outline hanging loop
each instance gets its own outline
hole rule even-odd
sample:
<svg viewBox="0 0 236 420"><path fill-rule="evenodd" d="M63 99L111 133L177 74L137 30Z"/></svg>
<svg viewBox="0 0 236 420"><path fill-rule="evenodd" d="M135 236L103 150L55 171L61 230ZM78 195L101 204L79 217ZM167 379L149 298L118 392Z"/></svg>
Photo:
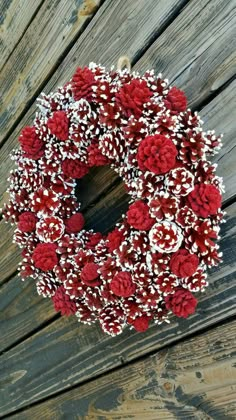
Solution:
<svg viewBox="0 0 236 420"><path fill-rule="evenodd" d="M125 69L126 68L130 73L131 68L131 64L130 60L128 56L122 56L118 59L117 66L117 70L121 70L120 71Z"/></svg>

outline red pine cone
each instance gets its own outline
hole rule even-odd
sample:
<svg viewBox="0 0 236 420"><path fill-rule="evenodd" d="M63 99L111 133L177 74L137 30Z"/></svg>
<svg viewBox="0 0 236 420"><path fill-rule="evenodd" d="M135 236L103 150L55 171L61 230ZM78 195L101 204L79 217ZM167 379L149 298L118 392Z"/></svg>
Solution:
<svg viewBox="0 0 236 420"><path fill-rule="evenodd" d="M114 276L110 284L110 288L113 293L117 296L124 297L128 297L134 294L136 289L136 287L132 280L131 274L128 272L120 272Z"/></svg>
<svg viewBox="0 0 236 420"><path fill-rule="evenodd" d="M36 233L40 241L47 242L54 242L61 238L61 237L64 232L65 227L63 221L59 218L56 216L51 216L44 218L40 219L36 226Z"/></svg>
<svg viewBox="0 0 236 420"><path fill-rule="evenodd" d="M98 147L98 144L91 144L88 148L88 163L90 167L97 166L103 166L108 164L109 162L109 161L106 156L103 155Z"/></svg>
<svg viewBox="0 0 236 420"><path fill-rule="evenodd" d="M35 213L40 212L44 214L51 214L54 210L60 206L60 200L57 194L50 189L40 188L33 193L32 196L31 206Z"/></svg>
<svg viewBox="0 0 236 420"><path fill-rule="evenodd" d="M94 312L94 310L90 310L85 304L80 301L77 309L77 313L76 316L77 316L79 321L86 324L91 324L95 322L96 320L96 316Z"/></svg>
<svg viewBox="0 0 236 420"><path fill-rule="evenodd" d="M170 268L173 273L178 277L184 278L192 276L196 271L199 264L199 259L197 255L189 253L188 251L184 249L180 249L172 255L170 262Z"/></svg>
<svg viewBox="0 0 236 420"><path fill-rule="evenodd" d="M119 109L116 103L112 102L111 103L107 103L103 105L100 109L99 115L99 119L102 124L106 125L111 128L113 128L117 126L117 125L120 121L120 114Z"/></svg>
<svg viewBox="0 0 236 420"><path fill-rule="evenodd" d="M190 207L186 205L178 210L177 213L176 222L177 220L178 224L185 228L191 226L189 227L193 226L197 219L197 217Z"/></svg>
<svg viewBox="0 0 236 420"><path fill-rule="evenodd" d="M92 87L95 82L94 75L92 71L88 68L87 67L83 68L78 67L75 73L72 78L72 90L74 98L78 101L82 98L83 98L89 101L92 99L92 94L93 92Z"/></svg>
<svg viewBox="0 0 236 420"><path fill-rule="evenodd" d="M120 230L116 227L114 230L107 235L108 245L108 249L110 253L116 249L118 249L124 239L124 232Z"/></svg>
<svg viewBox="0 0 236 420"><path fill-rule="evenodd" d="M180 141L180 147L181 145L179 157L183 162L183 163L188 165L192 165L192 163L198 163L204 158L205 150L205 139L202 132L197 132L194 130L186 130L182 136L182 138Z"/></svg>
<svg viewBox="0 0 236 420"><path fill-rule="evenodd" d="M62 316L63 315L69 316L75 314L76 310L77 310L75 302L70 299L69 295L67 295L64 286L60 286L56 291L53 297L52 296L52 300L54 304L55 311L60 312Z"/></svg>
<svg viewBox="0 0 236 420"><path fill-rule="evenodd" d="M34 231L36 227L36 223L37 219L34 213L33 213L29 211L22 213L19 217L18 228L23 232L29 233Z"/></svg>
<svg viewBox="0 0 236 420"><path fill-rule="evenodd" d="M77 179L81 178L88 173L88 168L86 164L82 162L78 159L65 159L62 163L62 170L65 176L72 178L77 178Z"/></svg>
<svg viewBox="0 0 236 420"><path fill-rule="evenodd" d="M82 230L85 222L82 213L76 213L69 218L65 220L64 221L67 233L77 233Z"/></svg>
<svg viewBox="0 0 236 420"><path fill-rule="evenodd" d="M166 101L164 101L167 108L172 110L175 111L181 112L186 110L187 106L187 99L183 91L175 87L172 87L169 91L165 100Z"/></svg>
<svg viewBox="0 0 236 420"><path fill-rule="evenodd" d="M176 276L172 274L170 274L167 270L166 272L162 272L159 274L158 275L156 279L156 284L158 285L158 289L165 295L169 294L175 291L178 284L178 280Z"/></svg>
<svg viewBox="0 0 236 420"><path fill-rule="evenodd" d="M35 127L26 126L21 132L21 133L19 137L19 141L21 145L21 147L27 158L28 158L36 160L43 156L44 152L44 142L39 138L38 137L36 133Z"/></svg>
<svg viewBox="0 0 236 420"><path fill-rule="evenodd" d="M176 197L170 195L167 193L160 194L150 202L150 206L151 214L159 220L161 220L165 218L165 217L169 219L173 219L175 214L178 209L179 204L176 198Z"/></svg>
<svg viewBox="0 0 236 420"><path fill-rule="evenodd" d="M157 135L147 137L142 140L138 148L137 158L138 164L140 169L145 171L147 170L152 172L158 175L167 173L171 169L175 166L177 153L177 149L173 143L170 139L162 135L157 134Z"/></svg>
<svg viewBox="0 0 236 420"><path fill-rule="evenodd" d="M149 101L152 95L152 93L148 87L146 81L134 79L129 83L123 85L120 90L116 95L116 99L118 104L122 109L125 115L129 118L132 114L136 119L140 119L143 109L143 105Z"/></svg>
<svg viewBox="0 0 236 420"><path fill-rule="evenodd" d="M153 225L155 221L155 219L151 218L149 214L149 209L148 205L143 202L142 200L139 200L130 205L130 206L127 212L127 221L129 225L139 230L149 230Z"/></svg>
<svg viewBox="0 0 236 420"><path fill-rule="evenodd" d="M56 244L50 243L41 243L36 246L36 247L32 255L32 258L34 262L36 268L38 268L44 271L52 270L58 262L58 258L56 252L57 247Z"/></svg>
<svg viewBox="0 0 236 420"><path fill-rule="evenodd" d="M197 304L197 300L192 294L192 293L185 289L181 288L178 288L174 294L167 295L165 298L166 308L172 311L176 316L186 318L189 317L187 316L194 313Z"/></svg>
<svg viewBox="0 0 236 420"><path fill-rule="evenodd" d="M100 285L101 283L100 279L98 278L99 276L98 270L99 266L96 264L92 262L87 262L89 263L86 263L81 272L81 278L82 282L88 286L93 287Z"/></svg>
<svg viewBox="0 0 236 420"><path fill-rule="evenodd" d="M39 279L36 283L37 290L38 294L43 296L44 297L52 297L55 293L57 289L57 282L55 282L55 280L52 274L53 273L44 273L40 275Z"/></svg>
<svg viewBox="0 0 236 420"><path fill-rule="evenodd" d="M89 249L94 250L96 246L101 240L103 237L103 236L100 232L97 232L89 234L89 236L88 240L86 244L86 249Z"/></svg>
<svg viewBox="0 0 236 420"><path fill-rule="evenodd" d="M197 184L194 189L187 197L189 203L193 211L199 216L206 219L209 215L215 215L221 206L222 201L222 197L218 189L214 185L206 184Z"/></svg>
<svg viewBox="0 0 236 420"><path fill-rule="evenodd" d="M123 309L122 310L119 306L113 305L112 304L107 306L102 309L99 315L100 324L104 332L105 332L113 336L120 334L122 332L124 325L124 318L125 320Z"/></svg>
<svg viewBox="0 0 236 420"><path fill-rule="evenodd" d="M147 316L147 315L143 315L141 316L136 318L132 323L132 324L136 331L140 332L144 332L148 329L149 325L150 317Z"/></svg>
<svg viewBox="0 0 236 420"><path fill-rule="evenodd" d="M50 130L51 134L55 135L59 140L63 140L64 141L68 139L69 135L69 120L65 111L56 111L52 114L54 115L48 119L47 124L47 125Z"/></svg>
<svg viewBox="0 0 236 420"><path fill-rule="evenodd" d="M100 266L100 272L103 279L108 280L112 279L113 275L117 272L116 268L116 264L115 260L111 257L109 257L104 261L102 266ZM107 293L110 295L111 295L111 293ZM104 286L103 284L103 288L104 290ZM108 283L105 284L107 285ZM105 287L106 290L106 285ZM109 290L110 292L110 289Z"/></svg>

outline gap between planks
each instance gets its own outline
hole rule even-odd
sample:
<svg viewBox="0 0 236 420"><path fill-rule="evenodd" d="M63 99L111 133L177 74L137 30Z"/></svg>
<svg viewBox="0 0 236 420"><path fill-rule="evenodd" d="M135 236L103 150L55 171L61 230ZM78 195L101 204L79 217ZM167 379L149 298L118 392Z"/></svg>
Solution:
<svg viewBox="0 0 236 420"><path fill-rule="evenodd" d="M176 375L172 375L176 366L167 361L168 356L171 352L174 357L179 361L180 365L184 363L183 360L184 349L186 352L186 367L184 364L180 372L185 372L188 363L190 368L189 355L191 351L191 345L193 351L192 356L193 362L192 366L199 371L205 370L206 362L199 366L196 350L199 342L203 341L202 346L202 354L206 353L208 357L213 354L212 362L215 370L222 362L222 359L231 361L232 369L235 368L233 361L229 356L234 357L233 346L231 352L229 349L229 343L226 338L227 334L235 330L236 326L235 318L230 318L216 324L212 330L204 329L199 333L190 335L169 345L163 346L156 351L148 353L131 361L124 363L121 357L121 365L107 371L101 374L96 375L90 379L74 385L64 390L62 390L52 395L6 415L3 418L22 419L22 420L34 418L37 414L39 408L39 412L46 419L50 420L52 414L50 409L46 416L44 408L51 404L51 408L57 409L60 405L60 401L70 401L70 397L75 401L86 398L83 390L93 388L99 395L99 389L98 384L102 383L112 388L115 381L123 382L124 372L130 371L129 377L132 382L132 392L134 382L131 373L138 370L141 364L149 365L155 358L158 362L153 371L157 379L155 386L157 388L159 379L163 388L169 392L162 394L161 388L155 396L154 400L170 398L171 382L173 380L173 396L177 398L176 380ZM144 385L148 376L146 375L140 375L140 384L147 392L148 388ZM169 368L165 374L161 361L163 354ZM210 384L208 380L205 386L203 381L202 385L199 384L198 388L203 389L206 385L206 394ZM153 374L150 378L149 388L154 387L153 378ZM196 371L196 377L201 379L205 376ZM186 401L176 398L178 403L182 403L184 408ZM227 350L224 350L224 346L222 342L224 339L227 344ZM236 376L234 376L232 371L232 378L236 387ZM223 352L222 356L216 357L217 352ZM111 414L110 409L110 402L108 412L102 414ZM122 397L118 405L123 403L124 399ZM79 412L73 413L78 419ZM191 389L191 383L195 381L192 378L189 384ZM213 345L207 350L209 342ZM224 415L224 412L218 411L218 414ZM181 355L180 359L178 356L178 348ZM186 388L185 393L187 390L187 397L190 389ZM193 408L198 408L193 401ZM145 393L142 398L142 403L145 399ZM115 401L112 399L111 403L114 405ZM77 405L77 410L79 409L80 405ZM231 420L231 416L226 418ZM227 356L224 351L229 353ZM60 415L62 410L59 409ZM194 348L195 342L197 346ZM200 419L204 417L196 417ZM200 408L199 413L202 413ZM195 409L193 414L196 414ZM97 415L100 415L98 410ZM114 412L114 415L119 414ZM195 401L196 397L192 399ZM155 412L157 415L157 411L152 411ZM118 419L119 417L113 417ZM233 345L233 337L232 342Z"/></svg>

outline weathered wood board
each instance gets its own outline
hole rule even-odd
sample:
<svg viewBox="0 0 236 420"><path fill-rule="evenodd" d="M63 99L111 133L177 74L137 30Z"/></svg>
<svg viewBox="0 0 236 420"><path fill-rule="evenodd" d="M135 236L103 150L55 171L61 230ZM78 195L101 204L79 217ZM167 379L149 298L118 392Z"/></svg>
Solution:
<svg viewBox="0 0 236 420"><path fill-rule="evenodd" d="M51 318L59 317L59 315L55 313L51 300L47 299L39 298L36 290L35 281L33 280L22 282L17 274L13 278L0 288L0 329L1 333L0 338L0 352L5 351L7 347L11 346L21 340L25 339L29 333L32 333L40 327Z"/></svg>
<svg viewBox="0 0 236 420"><path fill-rule="evenodd" d="M189 4L160 37L152 44L147 53L142 56L138 64L140 72L144 72L147 68L154 68L160 71L168 78L174 81L177 85L184 86L187 96L191 98L191 103L196 107L200 104L205 101L206 96L213 94L235 75L236 71L236 52L234 46L236 39L236 10L234 1L208 1L196 0Z"/></svg>
<svg viewBox="0 0 236 420"><path fill-rule="evenodd" d="M236 403L235 399L236 387L236 347L235 343L236 325L234 321L176 345L164 349L153 355L124 367L65 393L10 417L11 419L28 420L39 418L39 414L44 420L77 419L95 420L99 419L114 420L134 419L139 420L174 419L193 419L204 420L209 419L226 420L234 420L236 416ZM12 379L17 382L24 371L20 372Z"/></svg>
<svg viewBox="0 0 236 420"><path fill-rule="evenodd" d="M4 65L16 46L19 42L22 37L33 19L44 0L34 0L30 6L27 1L23 0L1 0L0 7L0 71Z"/></svg>
<svg viewBox="0 0 236 420"><path fill-rule="evenodd" d="M2 365L0 369L0 387L5 389L0 406L0 413L4 414L20 408L74 385L82 382L122 364L135 359L151 351L157 350L184 337L213 325L236 314L235 289L236 269L235 265L236 235L236 203L228 207L228 222L224 224L221 245L224 255L224 261L220 266L211 271L209 278L210 285L206 293L201 294L199 305L195 314L187 319L173 318L171 323L151 327L143 334L127 329L120 336L110 337L104 334L98 325L90 326L79 324L75 318L60 318L12 349L2 356Z"/></svg>

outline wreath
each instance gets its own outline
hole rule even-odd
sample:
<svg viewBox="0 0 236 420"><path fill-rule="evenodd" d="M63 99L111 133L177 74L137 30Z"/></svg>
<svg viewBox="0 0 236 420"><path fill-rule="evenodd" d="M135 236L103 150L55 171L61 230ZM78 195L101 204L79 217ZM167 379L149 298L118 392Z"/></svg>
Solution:
<svg viewBox="0 0 236 420"><path fill-rule="evenodd" d="M113 336L121 333L125 327L143 332L152 324L167 322L170 314L185 318L194 312L197 304L196 293L204 291L207 286L207 268L218 264L221 260L218 243L219 227L225 214L221 209L223 187L222 179L215 174L216 164L212 164L206 157L217 153L221 146L221 136L216 136L214 131L203 132L200 116L188 109L185 93L176 87L171 87L166 79L150 70L143 75L125 68L107 70L100 65L91 62L88 67L78 68L70 81L53 93L40 95L33 125L24 127L19 137L20 148L10 155L18 167L10 173L10 199L3 209L5 219L17 224L13 240L22 248L22 259L19 268L22 279L29 276L35 280L38 294L52 299L55 309L65 316L75 314L80 322L90 324L98 321L103 331ZM121 177L130 198L128 211L108 235L84 229L84 219L75 192L76 180L85 176L92 167L107 165Z"/></svg>

